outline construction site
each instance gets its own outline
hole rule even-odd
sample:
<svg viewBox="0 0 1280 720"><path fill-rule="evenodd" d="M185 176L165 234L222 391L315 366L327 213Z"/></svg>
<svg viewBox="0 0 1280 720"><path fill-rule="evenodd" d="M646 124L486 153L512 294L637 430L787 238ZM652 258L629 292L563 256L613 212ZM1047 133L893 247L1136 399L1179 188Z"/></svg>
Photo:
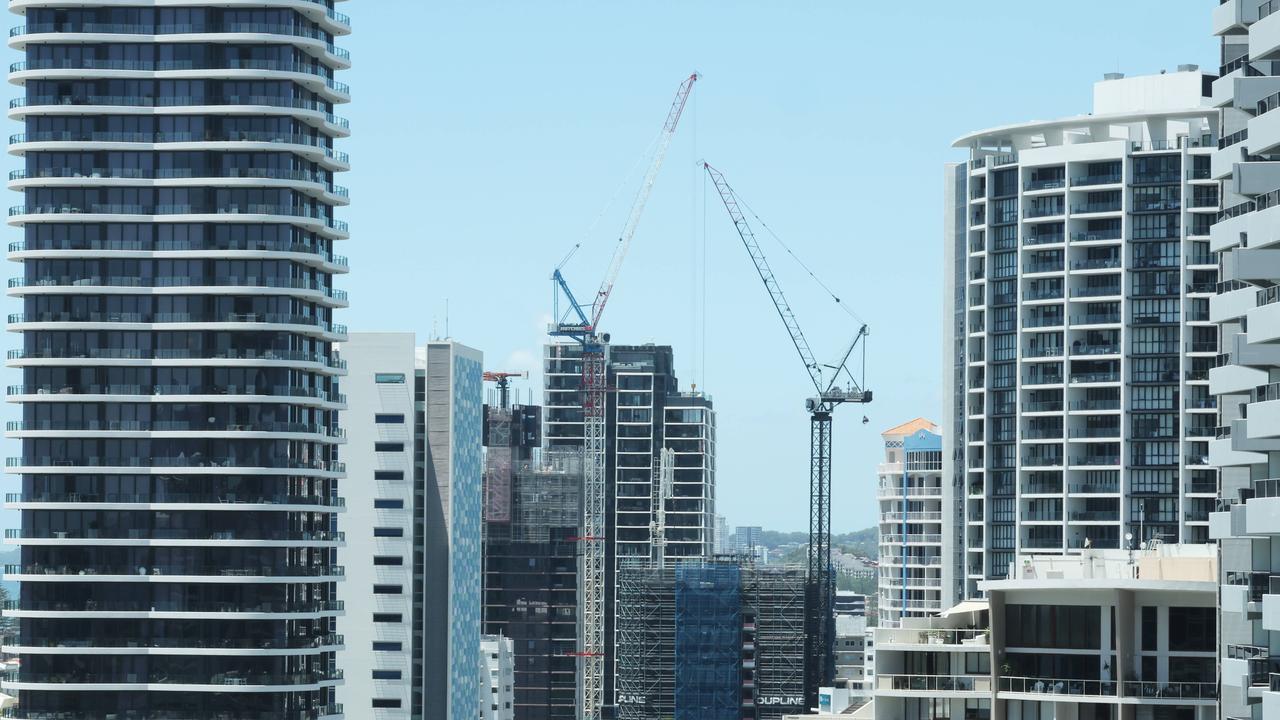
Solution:
<svg viewBox="0 0 1280 720"><path fill-rule="evenodd" d="M798 566L768 567L739 556L720 556L706 560L685 560L661 566L641 561L625 563L620 569L617 661L618 675L618 719L637 720L672 717L678 720L735 720L779 717L803 709L804 675L804 571Z"/></svg>
<svg viewBox="0 0 1280 720"><path fill-rule="evenodd" d="M528 604L531 593L500 594L522 556L529 567L558 566L571 550L576 563L576 642L559 634L521 664L576 665L576 717L586 720L662 717L735 720L776 717L817 705L818 688L834 681L834 578L830 546L832 417L838 406L871 402L864 381L867 328L804 264L798 263L832 301L856 322L834 363L818 361L756 238L753 222L778 239L738 196L718 169L701 162L801 361L813 392L799 402L809 417L809 541L805 566L765 567L740 556L715 556L715 415L711 398L693 388L680 389L671 346L614 344L600 322L698 75L694 72L680 84L652 150L649 163L598 289L592 296L575 296L564 270L582 244L575 245L553 271L553 317L543 358L542 456L536 457L518 440L525 416L507 406L507 373L490 373L502 396L486 434L497 453L487 466L486 496L489 521L503 527L487 531L486 602ZM557 670L557 707L566 709L567 670ZM486 605L486 619L512 610ZM522 463L541 463L539 471L521 474ZM517 707L522 681L517 670Z"/></svg>

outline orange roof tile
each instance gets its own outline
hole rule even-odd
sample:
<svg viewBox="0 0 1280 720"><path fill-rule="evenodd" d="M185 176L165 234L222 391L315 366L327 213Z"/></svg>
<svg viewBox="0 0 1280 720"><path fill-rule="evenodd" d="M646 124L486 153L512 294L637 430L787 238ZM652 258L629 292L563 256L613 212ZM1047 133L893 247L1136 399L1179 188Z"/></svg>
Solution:
<svg viewBox="0 0 1280 720"><path fill-rule="evenodd" d="M933 433L937 433L939 429L935 423L922 417L920 417L889 429L882 433L882 438L897 437L910 435L922 429L927 430Z"/></svg>

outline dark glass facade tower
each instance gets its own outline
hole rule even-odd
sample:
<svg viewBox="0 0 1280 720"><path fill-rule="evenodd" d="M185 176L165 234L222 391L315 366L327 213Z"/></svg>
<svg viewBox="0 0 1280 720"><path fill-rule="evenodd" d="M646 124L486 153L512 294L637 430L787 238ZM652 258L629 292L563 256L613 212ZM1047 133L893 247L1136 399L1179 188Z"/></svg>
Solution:
<svg viewBox="0 0 1280 720"><path fill-rule="evenodd" d="M25 307L8 325L22 340L8 360L23 376L8 398L22 404L23 421L8 434L20 440L22 456L7 463L22 487L5 505L21 511L21 528L7 536L21 546L21 597L4 614L21 619L20 656L18 718L319 718L337 715L334 621L342 609L335 600L339 461L337 379L344 371L331 347L346 334L332 314L347 303L331 280L347 268L332 246L347 233L332 211L347 199L332 177L347 165L332 143L348 131L332 107L349 99L346 87L332 78L349 60L332 42L350 27L328 0L50 2L14 0L8 6L26 23L11 32L10 45L26 54L9 75L23 95L11 103L10 118L25 125L9 147L23 162L10 184L25 197L9 216L24 238L9 248L22 273L8 285Z"/></svg>

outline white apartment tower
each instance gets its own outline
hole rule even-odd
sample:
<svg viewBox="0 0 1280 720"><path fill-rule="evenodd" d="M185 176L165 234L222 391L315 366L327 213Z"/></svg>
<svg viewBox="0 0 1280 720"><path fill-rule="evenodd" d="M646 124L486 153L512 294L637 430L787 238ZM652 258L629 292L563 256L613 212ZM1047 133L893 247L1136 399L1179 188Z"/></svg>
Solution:
<svg viewBox="0 0 1280 720"><path fill-rule="evenodd" d="M1220 542L1222 570L1220 596L1220 654L1223 718L1280 717L1280 559L1280 439L1280 246L1280 74L1280 16L1272 3L1255 0L1226 0L1213 9L1213 31L1221 39L1221 76L1212 86L1212 104L1220 114L1221 140L1211 159L1210 178L1220 184L1224 207L1210 231L1210 249L1219 254L1222 275L1217 294L1210 300L1210 317L1219 324L1222 355L1210 373L1210 389L1220 411L1216 436L1210 445L1210 462L1220 468L1219 505L1210 522L1211 536Z"/></svg>
<svg viewBox="0 0 1280 720"><path fill-rule="evenodd" d="M1018 553L1071 554L1086 548L1122 548L1149 540L1191 543L1208 542L1208 519L1216 489L1216 472L1207 463L1216 420L1207 374L1218 352L1217 331L1210 321L1209 302L1218 281L1217 261L1210 250L1209 229L1219 210L1219 184L1210 176L1220 122L1206 95L1213 77L1183 65L1174 72L1128 79L1115 73L1095 85L1092 113L1059 120L1008 125L966 135L954 144L969 151L969 162L948 167L946 209L949 320L945 327L950 407L942 432L948 443L945 488L952 493L947 538L962 547L963 596L979 597L981 580L1003 578Z"/></svg>
<svg viewBox="0 0 1280 720"><path fill-rule="evenodd" d="M450 341L434 341L418 348L413 333L352 333L339 349L350 370L343 388L351 395L340 419L350 441L344 455L353 480L345 486L344 532L351 541L337 554L349 580L338 589L348 611L338 626L346 642L337 659L348 681L338 694L348 716L414 720L471 720L479 714L480 680L480 591L482 359L479 352Z"/></svg>
<svg viewBox="0 0 1280 720"><path fill-rule="evenodd" d="M923 418L917 418L883 432L886 459L878 468L879 535L878 624L884 627L897 627L902 618L927 616L950 606L942 601L950 582L942 576L951 570L943 555L942 439L935 424Z"/></svg>

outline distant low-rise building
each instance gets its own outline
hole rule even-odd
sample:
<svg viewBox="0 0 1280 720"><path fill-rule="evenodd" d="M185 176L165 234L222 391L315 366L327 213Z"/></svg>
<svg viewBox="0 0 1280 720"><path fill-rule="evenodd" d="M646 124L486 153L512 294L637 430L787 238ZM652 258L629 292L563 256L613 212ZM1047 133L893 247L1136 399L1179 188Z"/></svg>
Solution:
<svg viewBox="0 0 1280 720"><path fill-rule="evenodd" d="M514 659L512 639L498 635L482 635L480 645L479 667L481 674L480 720L514 720Z"/></svg>

